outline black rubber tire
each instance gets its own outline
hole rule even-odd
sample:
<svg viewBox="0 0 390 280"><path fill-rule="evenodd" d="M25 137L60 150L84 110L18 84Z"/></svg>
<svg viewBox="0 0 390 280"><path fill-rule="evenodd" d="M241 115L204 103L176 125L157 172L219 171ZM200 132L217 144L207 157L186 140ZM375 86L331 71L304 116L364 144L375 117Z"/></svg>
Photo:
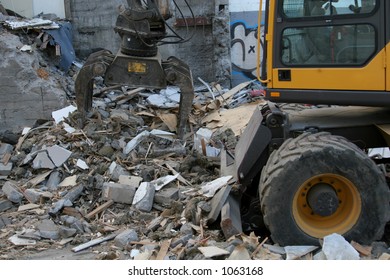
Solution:
<svg viewBox="0 0 390 280"><path fill-rule="evenodd" d="M353 240L362 244L368 244L382 237L386 223L390 218L390 191L383 174L372 160L356 146L343 137L324 132L313 134L303 134L298 137L286 140L280 148L272 153L262 172L259 185L259 193L261 209L265 224L270 231L272 240L282 246L293 245L319 245L319 237L314 237L301 229L294 218L293 211L294 197L299 187L309 179L320 174L336 174L352 182L361 198L361 208L360 215L349 231L342 235L349 241Z"/></svg>

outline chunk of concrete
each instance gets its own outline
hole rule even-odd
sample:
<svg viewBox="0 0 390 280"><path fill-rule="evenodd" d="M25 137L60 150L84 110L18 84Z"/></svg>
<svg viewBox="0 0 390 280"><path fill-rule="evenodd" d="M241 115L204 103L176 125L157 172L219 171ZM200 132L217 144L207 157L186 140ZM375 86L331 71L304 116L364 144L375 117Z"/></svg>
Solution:
<svg viewBox="0 0 390 280"><path fill-rule="evenodd" d="M148 182L143 182L136 191L132 203L134 207L141 211L146 212L150 212L153 206L154 197L155 193L155 187L151 184Z"/></svg>
<svg viewBox="0 0 390 280"><path fill-rule="evenodd" d="M3 212L11 208L13 207L11 206L13 206L11 201L7 200L0 200L0 212Z"/></svg>
<svg viewBox="0 0 390 280"><path fill-rule="evenodd" d="M167 189L163 189L155 193L154 202L162 205L163 206L170 206L171 202L179 199L179 189L177 188L165 188Z"/></svg>
<svg viewBox="0 0 390 280"><path fill-rule="evenodd" d="M112 200L115 202L120 203L131 204L133 203L134 195L135 197L136 188L132 186L114 183L104 183L103 186L102 195L102 199L108 201L108 200Z"/></svg>
<svg viewBox="0 0 390 280"><path fill-rule="evenodd" d="M9 181L8 181L3 185L2 190L7 197L7 199L14 203L20 204L23 198L23 194L17 190L17 186Z"/></svg>
<svg viewBox="0 0 390 280"><path fill-rule="evenodd" d="M6 164L4 164L0 162L0 176L9 176L11 173L13 166L14 165L10 162L9 162Z"/></svg>
<svg viewBox="0 0 390 280"><path fill-rule="evenodd" d="M49 157L46 151L42 151L38 152L34 160L33 161L33 169L53 169L56 167L52 161Z"/></svg>
<svg viewBox="0 0 390 280"><path fill-rule="evenodd" d="M41 221L37 226L37 228L39 231L41 237L43 238L55 240L59 239L60 235L59 229L57 225L51 220L46 219L46 220Z"/></svg>
<svg viewBox="0 0 390 280"><path fill-rule="evenodd" d="M73 228L71 228L64 226L60 226L59 229L59 235L63 238L69 238L73 236L77 233L77 229Z"/></svg>
<svg viewBox="0 0 390 280"><path fill-rule="evenodd" d="M39 203L43 195L43 193L35 189L27 189L24 191L24 195L29 202L34 203Z"/></svg>
<svg viewBox="0 0 390 280"><path fill-rule="evenodd" d="M1 143L0 146L0 159L6 154L11 153L13 150L13 146L7 143Z"/></svg>
<svg viewBox="0 0 390 280"><path fill-rule="evenodd" d="M8 225L12 223L11 222L7 217L1 217L0 215L0 229L2 229Z"/></svg>
<svg viewBox="0 0 390 280"><path fill-rule="evenodd" d="M73 153L64 148L57 145L53 145L55 146L48 147L47 150L48 155L53 163L54 163L56 167L58 167L62 166L62 164L66 162L71 155Z"/></svg>
<svg viewBox="0 0 390 280"><path fill-rule="evenodd" d="M138 188L143 179L141 178L143 177L135 176L120 175L118 179L118 183L121 184L129 185Z"/></svg>
<svg viewBox="0 0 390 280"><path fill-rule="evenodd" d="M221 228L223 232L226 239L229 239L230 237L240 233L242 233L242 227L240 207L239 202L232 196L228 196L227 200L226 201L221 210Z"/></svg>
<svg viewBox="0 0 390 280"><path fill-rule="evenodd" d="M344 237L338 234L335 233L324 237L324 242L322 248L323 251L326 256L327 260L358 260L360 259L359 254L353 247L351 244L346 241Z"/></svg>
<svg viewBox="0 0 390 280"><path fill-rule="evenodd" d="M109 172L111 176L111 180L115 181L116 182L118 181L120 176L122 175L127 176L131 175L130 174L126 169L119 165L115 162L112 162L110 166L109 167Z"/></svg>
<svg viewBox="0 0 390 280"><path fill-rule="evenodd" d="M114 240L115 245L123 249L124 248L131 242L134 242L139 241L138 235L137 235L136 231L132 229L128 229L117 235Z"/></svg>
<svg viewBox="0 0 390 280"><path fill-rule="evenodd" d="M49 190L57 190L62 178L62 173L60 171L54 170L50 175L47 181L46 186Z"/></svg>

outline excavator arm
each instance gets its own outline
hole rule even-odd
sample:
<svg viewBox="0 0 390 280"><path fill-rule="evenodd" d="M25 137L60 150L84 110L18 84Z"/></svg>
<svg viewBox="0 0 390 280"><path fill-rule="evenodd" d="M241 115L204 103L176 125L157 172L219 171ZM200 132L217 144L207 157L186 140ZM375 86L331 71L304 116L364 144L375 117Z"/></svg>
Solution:
<svg viewBox="0 0 390 280"><path fill-rule="evenodd" d="M122 7L114 29L121 37L121 47L115 56L109 50L104 50L93 53L89 56L84 65L80 70L75 81L75 90L77 107L80 114L79 125L83 127L86 115L92 108L93 88L93 82L96 77L103 77L106 85L111 86L116 85L134 87L142 87L154 89L162 89L171 84L179 86L181 93L177 134L180 139L184 138L186 124L191 110L194 93L192 74L187 64L175 57L170 57L164 62L161 58L158 48L158 42L166 36L165 22L170 16L168 0L150 0L146 1L136 0L128 0L128 8Z"/></svg>

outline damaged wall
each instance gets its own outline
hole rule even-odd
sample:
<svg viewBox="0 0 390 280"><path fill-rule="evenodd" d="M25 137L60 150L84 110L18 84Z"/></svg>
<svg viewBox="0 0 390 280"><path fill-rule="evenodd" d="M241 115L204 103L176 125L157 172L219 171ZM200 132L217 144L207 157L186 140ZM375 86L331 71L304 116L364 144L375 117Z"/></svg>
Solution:
<svg viewBox="0 0 390 280"><path fill-rule="evenodd" d="M45 70L42 66L46 63L39 58L37 51L31 54L19 50L23 45L19 37L0 29L0 55L2 58L2 62L0 66L0 98L1 102L0 111L0 132L7 130L18 132L26 126L31 126L39 119L51 119L51 115L52 111L65 105L66 100L64 91L59 88L58 81Z"/></svg>
<svg viewBox="0 0 390 280"><path fill-rule="evenodd" d="M51 1L43 0L2 0L0 2L5 8L13 11L25 17L30 18L34 17L41 13L47 14L50 13L56 14L59 18L65 18L65 13L64 0L49 0Z"/></svg>
<svg viewBox="0 0 390 280"><path fill-rule="evenodd" d="M193 10L194 14L198 21L198 25L195 30L193 22L190 26L188 34L184 23L181 19L180 11L172 4L171 9L175 17L169 20L175 31L187 38L195 31L190 41L185 43L162 46L161 51L164 60L173 55L186 62L192 70L195 83L199 83L197 76L208 82L214 82L219 81L226 86L230 86L230 40L228 0L202 1L189 0L188 2ZM85 57L95 50L100 48L104 48L116 53L120 47L120 36L113 31L118 13L118 6L124 3L127 7L127 1L123 0L107 1L99 0L95 1L79 0L68 0L70 8L70 14L75 32L74 35L74 46L77 54L81 57ZM191 17L190 11L183 0L177 0L178 6L182 11L186 19Z"/></svg>
<svg viewBox="0 0 390 280"><path fill-rule="evenodd" d="M74 47L78 56L85 57L91 53L98 49L104 48L116 53L120 47L120 36L114 32L114 28L118 14L118 7L122 4L127 4L127 0L116 0L110 1L98 0L94 1L84 0L68 0L66 1L70 8L69 15L73 25L74 31Z"/></svg>

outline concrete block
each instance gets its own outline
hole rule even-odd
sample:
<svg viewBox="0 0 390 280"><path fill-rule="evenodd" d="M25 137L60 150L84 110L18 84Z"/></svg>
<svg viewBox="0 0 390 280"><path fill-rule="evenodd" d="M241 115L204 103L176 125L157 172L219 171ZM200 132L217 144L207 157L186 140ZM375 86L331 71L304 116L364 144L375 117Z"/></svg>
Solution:
<svg viewBox="0 0 390 280"><path fill-rule="evenodd" d="M141 178L143 177L135 176L131 176L121 175L120 174L118 183L121 184L129 185L138 188L143 179Z"/></svg>
<svg viewBox="0 0 390 280"><path fill-rule="evenodd" d="M1 143L0 146L0 159L6 154L11 153L13 150L13 146L9 144L5 143Z"/></svg>
<svg viewBox="0 0 390 280"><path fill-rule="evenodd" d="M33 162L33 169L53 169L56 167L52 161L49 157L46 151L40 151L42 152L38 152Z"/></svg>
<svg viewBox="0 0 390 280"><path fill-rule="evenodd" d="M59 239L60 235L60 232L58 226L51 220L47 220L49 219L41 221L37 226L38 231L39 229L40 235L43 238L55 240Z"/></svg>
<svg viewBox="0 0 390 280"><path fill-rule="evenodd" d="M117 235L114 240L115 245L121 248L125 248L129 243L135 241L139 241L138 235L137 235L136 231L132 229L128 229Z"/></svg>
<svg viewBox="0 0 390 280"><path fill-rule="evenodd" d="M107 201L112 199L115 202L119 203L132 204L135 195L136 189L136 188L132 186L114 183L104 183L103 186L102 195L102 199Z"/></svg>
<svg viewBox="0 0 390 280"><path fill-rule="evenodd" d="M32 203L39 203L41 198L43 194L43 193L34 189L26 189L24 193L25 196L28 201Z"/></svg>
<svg viewBox="0 0 390 280"><path fill-rule="evenodd" d="M2 189L3 191L6 195L8 199L9 200L14 203L20 204L22 200L23 196L23 194L18 191L16 185L12 183L9 181L8 181L3 185Z"/></svg>
<svg viewBox="0 0 390 280"><path fill-rule="evenodd" d="M242 225L240 213L240 207L239 203L234 197L230 196L229 195L221 211L221 228L223 232L226 239L229 239L230 237L240 233L242 233Z"/></svg>
<svg viewBox="0 0 390 280"><path fill-rule="evenodd" d="M62 174L61 172L56 170L51 173L46 184L46 187L50 190L57 190L60 183L62 179Z"/></svg>
<svg viewBox="0 0 390 280"><path fill-rule="evenodd" d="M155 193L154 202L162 205L163 206L170 206L171 202L174 200L178 200L179 198L179 189L177 188L165 188L167 189L163 189Z"/></svg>
<svg viewBox="0 0 390 280"><path fill-rule="evenodd" d="M147 182L145 182L140 185L135 194L133 199L133 203L132 203L138 210L146 212L150 212L152 208L154 199L155 191L155 186Z"/></svg>
<svg viewBox="0 0 390 280"><path fill-rule="evenodd" d="M3 212L11 208L13 207L11 206L13 206L11 201L7 200L0 200L0 212Z"/></svg>
<svg viewBox="0 0 390 280"><path fill-rule="evenodd" d="M55 165L55 166L59 167L68 160L69 157L71 156L72 152L68 150L57 145L53 145L55 146L49 147L48 146L47 151L48 155L52 161Z"/></svg>
<svg viewBox="0 0 390 280"><path fill-rule="evenodd" d="M2 163L0 163L0 176L6 176L10 175L12 170L13 164L10 162L9 162L5 165Z"/></svg>
<svg viewBox="0 0 390 280"><path fill-rule="evenodd" d="M8 225L12 223L11 222L7 217L0 217L0 229L4 228Z"/></svg>
<svg viewBox="0 0 390 280"><path fill-rule="evenodd" d="M73 236L77 233L77 229L73 228L71 228L64 226L60 226L59 229L59 235L63 238L69 238Z"/></svg>

